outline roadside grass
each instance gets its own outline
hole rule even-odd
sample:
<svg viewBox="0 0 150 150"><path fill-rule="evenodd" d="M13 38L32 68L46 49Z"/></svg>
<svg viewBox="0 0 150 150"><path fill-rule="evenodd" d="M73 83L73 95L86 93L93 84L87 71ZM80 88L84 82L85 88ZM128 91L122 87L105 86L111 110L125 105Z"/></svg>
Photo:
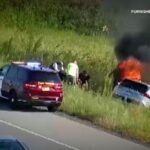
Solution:
<svg viewBox="0 0 150 150"><path fill-rule="evenodd" d="M44 64L48 65L54 61L61 60L63 61L65 65L71 61L77 60L81 71L85 69L90 73L91 77L91 81L90 88L105 95L109 95L111 90L111 78L108 78L108 75L115 66L116 62L116 59L113 51L114 43L113 39L105 35L97 36L92 36L80 35L72 31L63 31L55 29L41 28L29 28L24 31L21 31L16 28L9 28L2 26L0 28L0 54L1 60L9 62L15 60L22 60L34 58L38 58L42 60Z"/></svg>
<svg viewBox="0 0 150 150"><path fill-rule="evenodd" d="M149 109L144 108L144 107L126 103L121 101L122 100L115 99L110 96L101 96L100 94L96 94L90 91L89 92L82 90L77 87L73 87L65 85L65 88L64 101L60 109L65 112L71 115L76 116L80 118L88 120L97 125L106 129L109 129L110 131L114 131L118 133L123 136L137 140L141 141L141 142L150 144L150 113Z"/></svg>

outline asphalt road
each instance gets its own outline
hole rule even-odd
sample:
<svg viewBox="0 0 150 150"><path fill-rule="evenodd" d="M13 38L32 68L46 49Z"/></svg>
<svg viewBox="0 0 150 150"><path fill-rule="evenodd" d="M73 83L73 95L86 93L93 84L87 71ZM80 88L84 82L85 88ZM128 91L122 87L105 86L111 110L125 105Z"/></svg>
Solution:
<svg viewBox="0 0 150 150"><path fill-rule="evenodd" d="M5 135L12 135L18 138L22 141L26 143L32 150L149 150L150 148L130 141L105 132L99 129L93 128L88 125L82 124L81 122L75 121L64 116L59 113L49 113L46 109L36 108L28 109L20 111L13 111L6 105L8 104L0 101L0 136Z"/></svg>

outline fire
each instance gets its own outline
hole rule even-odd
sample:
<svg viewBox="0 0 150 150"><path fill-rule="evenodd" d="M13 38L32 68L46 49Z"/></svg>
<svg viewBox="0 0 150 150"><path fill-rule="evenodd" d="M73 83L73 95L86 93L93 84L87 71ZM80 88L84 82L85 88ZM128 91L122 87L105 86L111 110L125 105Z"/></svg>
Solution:
<svg viewBox="0 0 150 150"><path fill-rule="evenodd" d="M142 80L143 73L144 69L144 64L136 59L134 58L129 58L125 60L124 60L119 63L117 67L120 75L120 80L128 79L137 80Z"/></svg>

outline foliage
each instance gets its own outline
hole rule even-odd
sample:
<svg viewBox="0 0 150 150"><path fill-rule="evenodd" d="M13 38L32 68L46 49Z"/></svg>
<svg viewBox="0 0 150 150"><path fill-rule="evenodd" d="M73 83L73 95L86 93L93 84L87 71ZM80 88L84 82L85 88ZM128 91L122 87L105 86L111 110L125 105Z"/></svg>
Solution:
<svg viewBox="0 0 150 150"><path fill-rule="evenodd" d="M115 65L116 61L113 52L113 43L112 39L102 35L99 39L99 36L87 36L83 35L81 36L73 32L68 32L56 30L52 30L46 29L39 30L39 28L29 29L26 32L20 31L16 28L7 30L9 29L2 27L0 29L1 34L0 37L0 54L1 58L3 58L5 62L16 60L27 60L33 58L38 58L42 60L45 65L49 65L53 61L61 60L67 65L70 61L77 60L79 64L80 70L86 69L91 75L91 79L90 88L105 95L110 95L111 89L111 78L108 78L108 75L112 69Z"/></svg>
<svg viewBox="0 0 150 150"><path fill-rule="evenodd" d="M110 34L111 33L115 30L116 26L113 14L108 14L104 7L103 6L101 1L99 0L93 0L95 1L90 0L86 1L82 0L42 0L44 1L38 0L0 0L0 18L5 25L10 26L14 25L20 29L20 30L24 30L29 26L33 26L37 25L41 27L51 27L60 29L73 30L83 34L89 35L95 35L103 33ZM103 30L104 25L108 27L109 31L103 31Z"/></svg>

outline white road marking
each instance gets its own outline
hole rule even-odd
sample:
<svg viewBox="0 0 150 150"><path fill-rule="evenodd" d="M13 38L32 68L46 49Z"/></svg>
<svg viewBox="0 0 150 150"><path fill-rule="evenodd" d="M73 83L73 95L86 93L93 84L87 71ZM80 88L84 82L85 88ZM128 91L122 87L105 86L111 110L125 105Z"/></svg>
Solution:
<svg viewBox="0 0 150 150"><path fill-rule="evenodd" d="M64 143L58 141L54 139L46 137L38 133L32 131L28 129L24 128L21 127L12 123L2 120L0 120L0 123L2 123L14 128L18 129L22 131L26 132L35 136L37 136L44 139L55 143L63 146L73 150L81 150L77 148Z"/></svg>

